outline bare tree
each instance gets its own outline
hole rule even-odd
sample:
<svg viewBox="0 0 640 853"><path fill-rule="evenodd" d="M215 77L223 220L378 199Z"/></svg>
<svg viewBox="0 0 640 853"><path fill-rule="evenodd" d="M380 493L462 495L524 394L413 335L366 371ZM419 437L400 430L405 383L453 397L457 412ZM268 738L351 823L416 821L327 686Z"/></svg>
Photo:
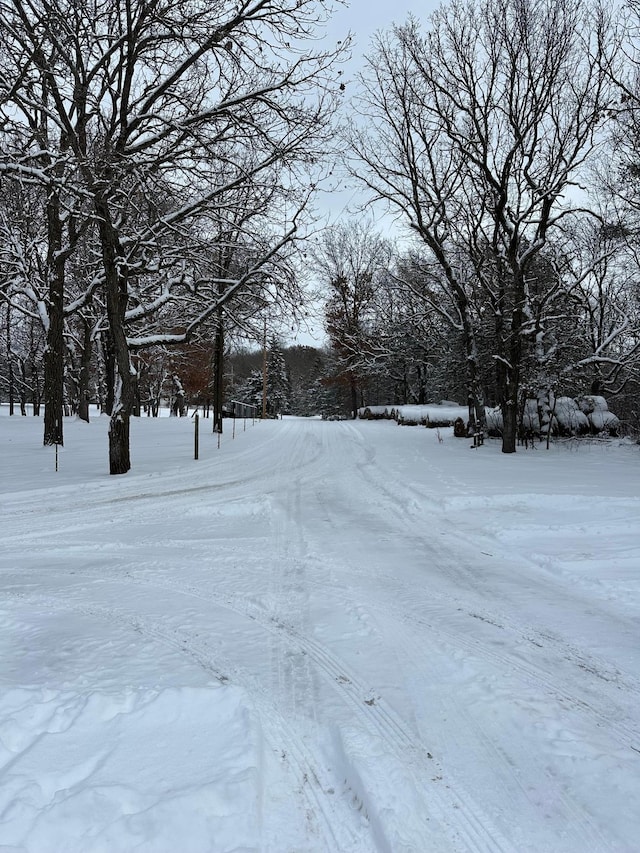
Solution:
<svg viewBox="0 0 640 853"><path fill-rule="evenodd" d="M521 363L528 308L528 270L546 242L549 231L559 225L572 208L568 195L584 163L593 151L613 95L603 59L608 24L604 15L576 0L491 0L485 4L469 0L441 7L434 15L426 35L414 19L377 40L363 83L362 110L370 113L372 130L353 129L353 144L359 163L353 170L376 196L402 212L413 231L425 242L440 264L456 304L465 339L470 391L476 395L477 352L470 306L471 292L481 287L495 317L495 367L504 423L503 452L515 452Z"/></svg>
<svg viewBox="0 0 640 853"><path fill-rule="evenodd" d="M3 192L0 201L0 258L2 265L0 276L0 290L19 313L40 325L46 339L43 357L44 368L43 391L45 408L44 425L44 444L63 444L63 421L65 358L69 341L66 335L67 319L88 301L95 282L88 267L78 276L67 276L67 263L88 222L85 215L81 226L82 208L64 189L61 170L57 169L61 177L60 182L43 182L41 176L21 175L19 171L7 174L3 178ZM12 139L5 136L5 155L15 157L14 165L19 165L18 148L15 134ZM48 153L46 159L51 163L54 158ZM40 140L46 132L40 127Z"/></svg>
<svg viewBox="0 0 640 853"><path fill-rule="evenodd" d="M637 236L619 223L589 217L578 221L564 232L561 248L566 260L562 270L564 283L578 332L573 340L565 341L562 374L576 378L584 384L586 392L598 395L615 395L621 393L628 381L640 382L640 277L637 253Z"/></svg>
<svg viewBox="0 0 640 853"><path fill-rule="evenodd" d="M353 418L357 417L361 387L365 377L372 367L373 349L378 345L371 328L375 312L377 281L389 269L392 253L390 243L373 230L370 223L355 223L335 226L324 232L313 255L313 262L326 296L325 317L328 336L338 356L341 376L349 385Z"/></svg>
<svg viewBox="0 0 640 853"><path fill-rule="evenodd" d="M424 354L423 363L419 371L422 395L413 402L427 402L424 394L427 390L431 400L445 396L455 399L464 394L469 410L468 421L472 430L484 429L484 388L487 384L482 345L483 340L482 307L477 304L477 294L470 286L464 265L459 261L451 271L456 277L456 287L452 288L450 282L430 251L406 251L400 258L394 273L394 282L401 297L407 326L405 333L417 338Z"/></svg>
<svg viewBox="0 0 640 853"><path fill-rule="evenodd" d="M13 125L30 126L34 114L48 129L47 149L57 153L50 163L39 162L44 146L34 137L17 156L6 156L3 166L48 185L52 227L49 238L52 267L62 288L66 247L57 227L66 220L58 196L63 178L77 181L76 196L89 201L96 225L103 276L104 303L116 367L109 439L110 472L123 473L130 469L129 430L137 392L126 325L129 311L152 313L175 285L196 286L186 264L176 277L176 264L166 262L175 245L174 237L205 212L215 210L238 187L253 187L258 198L265 178L276 171L281 189L280 204L274 207L272 238L264 254L187 327L185 336L246 284L295 235L322 157L329 147L328 124L341 90L333 65L345 47L312 51L307 46L327 14L325 4L307 0L249 0L238 5L230 0L197 7L183 1L125 0L89 6L64 0L44 3L8 0L2 2L4 63L1 90L8 107L4 118ZM144 305L136 297L137 283L155 276L161 292Z"/></svg>

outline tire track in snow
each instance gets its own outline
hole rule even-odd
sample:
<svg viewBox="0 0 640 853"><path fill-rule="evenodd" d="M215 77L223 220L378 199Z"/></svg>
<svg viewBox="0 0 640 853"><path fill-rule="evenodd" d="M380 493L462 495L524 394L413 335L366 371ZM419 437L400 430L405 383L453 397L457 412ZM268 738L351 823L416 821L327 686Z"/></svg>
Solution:
<svg viewBox="0 0 640 853"><path fill-rule="evenodd" d="M387 583L389 594L380 600L374 588L367 589L367 603L378 616L395 615L399 624L410 623L444 638L453 648L468 651L475 657L482 657L493 662L499 672L507 670L522 676L556 698L580 709L592 717L597 724L615 732L623 744L637 751L640 747L640 731L615 720L579 695L568 690L566 680L559 679L554 673L532 662L526 662L496 650L491 639L454 631L447 627L451 616L464 612L468 617L512 633L516 642L523 641L536 648L549 647L563 659L577 668L584 677L610 682L640 700L640 685L632 676L619 674L610 677L601 675L599 671L607 672L607 665L555 638L534 628L520 625L505 617L502 613L496 614L458 599L452 601L450 596L430 589L427 597L422 598L419 588L403 586L396 575L378 571L375 577ZM349 572L362 578L371 573L369 569L357 570L350 566ZM430 612L434 618L425 618Z"/></svg>
<svg viewBox="0 0 640 853"><path fill-rule="evenodd" d="M419 495L423 504L430 504L437 509L438 521L454 533L456 541L463 540L471 552L484 554L478 544L478 537L474 538L473 533L451 520L433 497L433 493L424 487L422 483L412 482L410 488L401 481L394 480L391 488L389 484L389 479L374 465L360 466L360 474L369 484L373 493L383 493L390 503L401 507L401 512L397 513L408 538L425 554L432 554L438 558L438 565L445 566L447 574L464 582L465 586L484 594L486 589L478 584L476 570L440 542L426 536L423 530L424 522L423 507L416 502L415 495ZM541 640L540 645L550 645L556 648L563 657L580 668L606 680L612 680L630 689L640 693L640 682L629 675L623 676L610 664L595 659L593 655L578 649L549 633L534 628L517 625L504 614L488 614L487 621L495 621L511 628L526 638L527 633ZM464 491L464 484L452 478L457 483ZM479 538L486 538L485 532L479 532ZM421 460L429 469L428 460ZM537 640L528 638L535 645ZM635 630L635 624L628 629ZM495 598L495 588L491 591Z"/></svg>
<svg viewBox="0 0 640 853"><path fill-rule="evenodd" d="M298 635L307 634L309 625L309 586L305 569L306 546L299 521L302 512L300 477L296 476L293 483L285 482L284 470L280 468L275 479L275 491L271 502L274 537L274 543L270 557L272 598L278 610L272 615L275 620L278 614L284 613ZM283 642L281 633L270 633L271 676L274 688L287 705L289 713L296 715L305 715L315 721L316 700L314 679L307 655L293 650L290 643ZM298 474L305 465L309 451L314 449L313 459L317 458L317 448L311 448L298 442L293 446L287 471L293 470Z"/></svg>
<svg viewBox="0 0 640 853"><path fill-rule="evenodd" d="M544 843L539 833L540 809L536 797L542 794L554 810L561 810L560 819L564 825L570 825L572 829L572 841L578 841L580 848L592 852L617 850L617 844L606 838L591 816L562 788L542 765L537 754L524 746L523 741L517 745L520 750L526 750L524 762L512 761L485 730L480 722L471 715L462 703L454 701L445 706L447 729L455 732L456 739L462 743L462 748L470 767L492 767L491 786L500 785L500 804L506 819L511 812L520 816L528 813L530 837L535 837L537 845ZM416 635L407 630L407 622L400 619L392 628L394 641L400 644L408 655L415 655ZM520 765L536 769L536 779L543 780L544 788L531 793L528 787L513 769ZM433 654L429 659L429 671L438 680L438 670L432 671L442 657ZM547 838L548 849L560 849L557 836ZM477 647L471 642L464 646L477 655ZM450 632L448 636L453 645L458 636ZM524 812L522 798L531 805ZM514 789L521 791L521 799L515 796ZM424 628L425 623L412 620L412 624L418 624ZM442 672L442 679L446 680L448 673ZM437 629L438 636L444 633Z"/></svg>
<svg viewBox="0 0 640 853"><path fill-rule="evenodd" d="M608 730L616 734L621 743L636 750L640 742L640 731L615 720L582 697L568 690L565 682L560 680L547 670L531 662L522 661L507 653L501 654L489 640L485 642L476 633L472 636L446 628L446 616L436 624L433 620L426 619L423 613L436 610L432 602L416 599L417 593L413 590L406 592L406 599L399 605L387 600L374 602L370 597L369 602L382 616L393 612L399 623L410 623L446 640L454 648L469 652L472 656L490 660L499 672L506 670L521 677L555 698L575 707L591 717L598 726L606 726ZM476 612L466 611L468 616L493 625L499 630L509 630L518 637L535 646L528 634L535 635L535 631L522 628L505 620L500 616L485 614L481 616ZM631 685L627 688L631 694L639 692ZM564 644L559 644L564 656ZM576 663L569 657L565 657L569 662Z"/></svg>
<svg viewBox="0 0 640 853"><path fill-rule="evenodd" d="M322 645L310 637L305 618L308 608L308 584L303 568L308 549L303 535L305 516L302 509L302 484L307 494L314 488L308 477L302 482L298 472L306 468L307 444L299 441L291 447L286 480L281 468L278 475L276 495L281 493L283 508L276 513L276 575L279 585L275 599L281 612L284 604L288 618L282 618L277 612L271 618L284 637L286 646L295 642L322 672L334 691L338 693L342 702L350 706L352 715L368 730L375 733L393 752L412 777L416 790L420 790L422 779L433 777L433 759L430 753L418 743L415 734L381 697L375 695L337 658ZM462 838L468 849L479 851L499 851L503 849L496 828L486 829L487 816L473 803L472 798L448 788L444 797L430 789L426 797L427 805L441 825L451 833L450 810L455 809L455 834ZM357 430L350 425L350 433L357 441L350 442L349 453L352 458L354 453L367 459L368 450ZM303 682L305 695L300 698L305 709L315 708L315 701L309 702L314 686ZM279 638L275 647L276 670L281 674L282 644ZM290 563L292 556L302 575L292 581ZM325 451L330 451L327 430L324 434ZM298 474L292 484L290 474L291 470ZM296 671L293 667L288 677L295 679ZM385 840L381 835L379 841L386 848ZM305 666L305 674L310 676L309 669Z"/></svg>
<svg viewBox="0 0 640 853"><path fill-rule="evenodd" d="M422 618L406 615L417 610L426 611L433 610L433 602L421 600L418 590L400 585L397 575L377 570L375 579L382 580L391 588L391 595L373 605L380 615L388 618L390 612L394 614L398 625L409 621L437 636L444 636L453 648L466 650L475 656L493 662L498 671L506 667L511 673L535 683L547 693L584 711L601 727L614 728L619 738L634 749L638 739L634 731L619 724L612 724L611 715L602 712L565 688L566 684L560 682L544 669L516 661L512 656L496 653L489 645L489 639L478 648L477 637L468 637L442 628ZM611 844L583 808L568 795L544 771L540 770L560 805L567 820L579 826L585 849L596 842L600 850L611 850ZM467 726L496 758L503 769L506 790L511 783L520 787L527 797L526 789L521 784L508 761L490 738L452 705L446 712L457 713L462 727ZM442 554L442 548L436 548L423 534L415 535L415 512L411 499L403 503L410 512L408 518L404 513L396 513L396 519L400 518L403 527L424 553ZM468 607L457 607L458 611L467 610L468 616L504 628L508 621L489 615L484 615ZM510 629L523 640L536 644L532 638L537 632L511 624ZM583 669L580 659L559 643L564 658ZM328 517L336 513L336 507L318 499ZM381 488L389 499L398 499L397 490L391 491L385 482ZM439 598L451 611L451 600L439 593L434 594ZM539 766L539 761L531 751L529 765L533 767ZM386 503L378 501L376 510L386 512ZM399 607L389 603L399 597L402 602ZM369 565L366 572L356 572L361 576L371 572ZM378 479L370 477L370 481L380 486ZM456 572L461 578L466 577L467 572ZM367 591L368 603L372 603L372 595ZM452 558L447 554L446 565ZM407 648L407 655L415 650ZM430 599L435 595L430 591Z"/></svg>
<svg viewBox="0 0 640 853"><path fill-rule="evenodd" d="M400 718L400 729L391 737L389 721L381 714L380 710L385 708L384 700L377 697L370 692L363 683L359 683L354 676L349 687L342 679L354 675L347 671L338 658L328 659L324 668L318 662L320 652L310 656L317 664L318 671L324 673L323 677L343 699L345 706L350 707L358 720L362 712L371 715L367 719L371 730L376 729L380 735L386 740L396 744L398 754L405 758L410 751L414 749L416 737L404 719ZM250 609L241 601L230 598L226 602L233 602L233 608L220 597L206 596L194 588L192 595L203 600L213 602L221 606L227 607L254 620L258 620L259 624L270 631L276 645L284 652L288 649L296 656L300 648L307 649L307 663L309 659L309 640L298 635L303 631L304 625L288 624L286 617L280 610L277 614L261 613L258 607ZM415 532L415 522L418 518L416 505L409 498L399 510L396 504L398 497L397 493L388 490L387 499L378 503L374 502L363 516L369 524L376 518L380 519L387 513L393 517L394 528L397 535L403 535L398 531L404 529L422 548L427 547L428 542L426 536L418 536ZM464 842L468 849L479 850L483 849L492 850L498 849L494 840L486 830L477 830L475 836L472 830L465 827L463 831ZM470 653L478 655L479 651L475 640L463 640L456 633L450 632L448 638L454 648L466 648ZM302 743L294 757L296 771L302 779L304 773L304 758L306 747ZM400 588L400 592L411 604L412 609L416 609L416 589L410 590L406 586ZM377 601L374 606L371 601L371 594L367 590L366 599L367 606L379 607L381 612L389 611L390 601ZM493 659L497 665L505 665L512 670L516 662L510 657L497 654ZM444 631L438 626L427 621L422 623L422 628L444 635ZM198 642L194 636L189 635L187 645L194 649L198 649ZM375 577L379 579L393 580L393 574L378 572ZM335 844L337 850L350 849L346 846L341 849L327 834L327 844ZM186 594L175 585L169 584L163 587ZM479 812L477 816L481 824L486 822L486 817ZM544 679L550 676L542 670L537 677ZM489 660L492 649L488 648L480 653L486 651L485 657ZM460 573L460 578L469 578L473 575L469 572L464 574ZM193 490L183 488L178 494L183 495ZM308 678L308 673L302 673L303 679L300 684L305 684L304 678ZM402 608L397 608L396 615L400 618ZM301 700L305 694L305 687L299 695ZM345 838L340 843L347 845L349 841ZM446 817L446 808L442 800L442 807ZM375 700L374 705L367 704L371 699ZM289 568L293 570L293 563L290 559ZM299 468L293 470L293 476L297 474ZM121 583L128 583L132 581L122 579ZM296 738L292 735L292 742L296 745ZM145 494L140 496L145 499L151 495ZM304 582L308 586L310 582L307 577ZM402 494L402 499L404 502L407 494ZM249 481L237 481L241 485ZM474 610L470 615L477 614L478 610ZM138 583L149 583L146 581L134 581ZM398 526L401 519L404 527ZM203 652L205 662L209 660ZM416 772L420 772L424 768L420 767ZM410 516L409 521L406 516L407 512ZM303 640L308 643L305 648ZM499 619L502 625L505 620ZM168 496L173 493L169 489ZM183 655L188 653L182 649ZM295 698L291 700L295 706ZM345 462L348 457L345 452ZM424 524L424 517L420 520ZM313 804L309 806L313 811ZM358 453L358 458L363 454ZM309 488L309 483L304 484ZM131 499L136 499L134 494ZM433 546L430 553L434 552ZM367 572L362 572L363 577ZM346 507L346 501L342 501Z"/></svg>
<svg viewBox="0 0 640 853"><path fill-rule="evenodd" d="M381 739L410 774L415 786L425 801L426 808L449 835L453 844L462 841L466 850L482 853L504 853L514 850L474 801L473 797L454 782L448 788L446 780L441 784L432 783L427 793L424 789L424 779L432 780L434 774L444 777L445 772L419 740L418 733L408 728L405 722L382 697L362 682L350 668L318 642L297 632L293 626L274 614L262 613L255 608L249 609L240 601L186 587L177 583L142 580L131 577L104 581L124 585L133 584L180 594L222 607L250 620L276 637L285 646L296 654L301 648L362 727ZM165 642L220 679L220 667L212 664L201 641L186 632L182 632L182 639L141 618L108 608L75 604L66 599L53 599L72 610L101 618L118 620L139 632ZM314 762L313 756L286 723L286 716L277 712L286 738L295 744L295 760L303 779ZM250 684L251 694L259 688L254 676L243 676L237 667L230 668L241 684ZM264 686L258 691L271 708ZM314 769L313 776L318 779L318 772Z"/></svg>
<svg viewBox="0 0 640 853"><path fill-rule="evenodd" d="M336 692L368 730L374 732L388 745L393 746L396 755L410 771L418 789L426 768L430 776L444 776L442 768L419 743L416 733L409 730L403 720L341 661L320 644L299 634L293 626L272 615L246 608L241 601L233 601L171 582L160 583L130 577L105 581L125 585L133 584L177 593L221 606L251 620L278 637L284 647L302 648L318 667ZM318 780L319 772L314 766L314 757L286 721L286 716L277 711L278 720L274 722L274 707L254 677L244 675L236 666L226 666L233 678L248 686L251 696L260 695L262 709L261 720L269 729L266 738L273 751L284 741L292 770L298 782L297 786L319 824L328 850L345 851L355 848L355 837L345 826L335 827L332 820L333 812L327 808ZM168 632L146 618L110 608L73 603L67 598L22 594L18 597L118 623L174 649L223 683L230 678L221 671L218 653L213 661L208 645L187 632ZM513 850L495 828L486 827L486 815L469 805L474 801L459 790L449 788L425 795L427 806L441 825L459 831L466 849L477 851ZM612 849L591 824L584 839L586 849ZM569 818L584 823L585 814L557 789L556 794ZM462 646L475 654L479 652L474 641L437 627L437 635L446 634L453 645ZM488 748L495 748L467 715L459 714L461 731L466 725ZM434 626L426 620L414 616L403 620L433 630ZM513 667L514 660L491 652L495 662ZM505 781L507 791L510 782L521 785L510 772L509 781ZM379 603L382 612L388 612L391 605ZM593 840L600 836L600 848L593 848ZM521 667L529 675L538 676L527 667ZM401 609L391 607L399 617L403 616ZM504 767L506 760L494 750ZM455 808L455 817L451 820L451 807ZM347 837L336 837L339 832L346 833ZM438 787L447 786L443 779Z"/></svg>
<svg viewBox="0 0 640 853"><path fill-rule="evenodd" d="M360 475L370 485L365 494L382 494L386 500L369 502L367 512L379 515L381 530L392 510L406 541L412 543L417 552L434 558L438 565L444 567L446 574L459 580L459 589L469 588L483 593L472 568L440 543L424 533L424 518L416 504L414 492L435 505L432 495L412 484L411 488L395 479L386 476L373 464L375 457L372 449L368 455L364 446L364 461L356 462ZM623 744L637 751L640 747L640 732L615 720L567 688L566 683L547 670L533 663L525 663L507 655L501 655L487 643L481 643L485 657L501 667L505 666L536 683L556 698L574 705L593 717L597 724L614 730ZM477 657L479 637L469 637L447 630L445 618L436 625L412 614L433 611L433 597L439 598L450 612L451 598L430 588L428 598L422 598L419 588L403 586L396 574L376 568L376 578L391 587L392 594L376 602L375 607L384 614L392 610L401 621L412 617L414 622L446 636L453 646L463 646ZM532 646L546 646L584 673L599 678L612 669L610 665L600 662L591 655L532 627L518 625L503 614L490 613L484 608L459 599L457 609L465 611L471 616L511 631L516 637L527 641ZM619 674L615 668L610 680L640 698L640 685L632 676ZM320 492L315 497L325 515L335 518L338 512ZM375 588L367 590L367 601L375 602ZM362 440L362 433L351 423L350 431ZM345 512L353 514L353 508L343 501ZM367 566L366 570L357 572L361 577L371 572L371 567ZM463 537L472 546L471 540L463 533Z"/></svg>

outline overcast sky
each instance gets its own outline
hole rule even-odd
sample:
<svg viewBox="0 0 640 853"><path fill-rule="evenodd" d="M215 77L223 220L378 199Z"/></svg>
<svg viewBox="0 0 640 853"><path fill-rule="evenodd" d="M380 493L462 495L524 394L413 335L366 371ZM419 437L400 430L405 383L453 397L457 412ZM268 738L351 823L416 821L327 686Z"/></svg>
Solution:
<svg viewBox="0 0 640 853"><path fill-rule="evenodd" d="M392 2L385 0L353 0L348 6L337 6L328 28L328 37L333 41L345 38L350 31L353 36L352 59L344 73L347 83L362 68L364 55L369 52L372 35L390 28L394 23L401 24L405 22L410 13L426 23L432 13L441 3L436 0L396 0ZM331 222L348 219L349 209L363 199L357 189L348 187L343 183L341 189L327 194L321 193L317 200L316 207L324 221ZM312 306L308 330L301 330L297 336L297 343L315 346L324 343L322 316L322 305ZM378 226L386 232L394 230L392 221L383 218L380 209ZM353 93L353 86L349 86L346 95Z"/></svg>
<svg viewBox="0 0 640 853"><path fill-rule="evenodd" d="M345 68L344 80L347 84L346 96L354 95L355 89L354 77L363 67L365 54L370 53L372 37L378 32L388 30L394 23L401 24L405 22L410 14L427 24L432 13L441 4L436 0L397 0L393 3L386 0L353 0L347 5L337 5L327 30L327 38L333 42L344 39L349 32L353 35L352 58ZM321 193L317 201L318 210L332 223L347 216L347 208L360 199L357 190L347 188L343 182L341 191L331 193L327 196Z"/></svg>
<svg viewBox="0 0 640 853"><path fill-rule="evenodd" d="M354 56L354 65L358 66L360 58L368 49L371 37L376 31L388 29L393 23L403 24L410 13L419 19L427 20L431 13L439 4L434 0L399 0L392 2L385 0L353 0L349 5L337 7L330 26L331 33L337 38L344 37L350 30L355 37Z"/></svg>

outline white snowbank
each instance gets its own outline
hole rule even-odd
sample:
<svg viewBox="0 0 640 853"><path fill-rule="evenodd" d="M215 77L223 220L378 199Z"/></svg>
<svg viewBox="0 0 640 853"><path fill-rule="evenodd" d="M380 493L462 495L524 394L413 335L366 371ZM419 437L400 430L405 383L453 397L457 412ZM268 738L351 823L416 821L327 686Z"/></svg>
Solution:
<svg viewBox="0 0 640 853"><path fill-rule="evenodd" d="M0 758L4 776L0 787L1 845L44 853L76 853L138 850L158 853L191 850L233 851L256 848L259 837L257 779L260 763L260 736L243 691L231 686L212 686L206 690L186 687L155 690L130 688L108 693L34 688L9 688L0 699Z"/></svg>
<svg viewBox="0 0 640 853"><path fill-rule="evenodd" d="M468 407L454 405L434 404L427 405L405 405L395 407L395 417L398 423L402 424L413 423L428 426L451 426L457 418L462 418L466 425L468 418Z"/></svg>

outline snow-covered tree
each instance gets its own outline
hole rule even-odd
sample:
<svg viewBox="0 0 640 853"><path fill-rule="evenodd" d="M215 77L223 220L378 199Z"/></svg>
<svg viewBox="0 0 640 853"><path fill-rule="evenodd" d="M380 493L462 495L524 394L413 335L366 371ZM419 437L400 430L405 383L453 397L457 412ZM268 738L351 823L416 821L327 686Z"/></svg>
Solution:
<svg viewBox="0 0 640 853"><path fill-rule="evenodd" d="M291 392L290 379L282 347L277 338L272 337L270 341L267 356L267 415L276 416L289 412Z"/></svg>
<svg viewBox="0 0 640 853"><path fill-rule="evenodd" d="M390 243L374 230L369 222L356 222L335 226L324 233L314 252L314 265L325 295L325 327L333 348L339 360L339 376L350 386L352 417L356 417L368 373L374 368L375 354L377 348L376 339L372 334L372 322L375 315L375 298L379 279L388 272L391 261L392 251Z"/></svg>
<svg viewBox="0 0 640 853"><path fill-rule="evenodd" d="M69 213L76 199L90 209L97 235L95 249L102 271L101 285L115 369L109 443L110 473L124 473L130 468L129 425L136 398L132 349L189 339L195 328L275 261L284 246L293 241L331 143L329 123L341 90L334 64L346 47L311 48L316 28L327 19L327 5L316 0L259 0L239 6L230 0L195 8L185 0L123 0L90 7L65 0L37 3L2 2L0 88L4 94L3 127L14 130L18 143L2 152L0 171L38 182L46 189L50 302L57 306L53 322L58 320L67 259L72 248ZM261 235L250 263L221 294L215 292L219 277L202 268L213 231L202 224L228 220L229 207L238 204L261 211L262 223L246 228L246 235ZM131 321L159 317L159 309L172 300L196 306L178 330L165 329L130 335ZM212 284L215 297L205 305L191 298ZM268 213L260 200L269 197Z"/></svg>
<svg viewBox="0 0 640 853"><path fill-rule="evenodd" d="M371 196L389 202L428 248L440 266L455 309L450 318L464 334L471 393L478 397L478 356L472 307L473 292L480 288L489 303L495 324L493 360L504 425L503 452L515 452L523 340L527 323L529 270L552 230L567 218L570 208L567 193L594 147L615 98L609 72L616 41L608 39L608 24L602 11L577 0L491 0L485 3L468 0L439 7L425 32L415 19L378 37L362 82L361 112L368 120L352 131L353 146L358 159L354 172L370 190Z"/></svg>

